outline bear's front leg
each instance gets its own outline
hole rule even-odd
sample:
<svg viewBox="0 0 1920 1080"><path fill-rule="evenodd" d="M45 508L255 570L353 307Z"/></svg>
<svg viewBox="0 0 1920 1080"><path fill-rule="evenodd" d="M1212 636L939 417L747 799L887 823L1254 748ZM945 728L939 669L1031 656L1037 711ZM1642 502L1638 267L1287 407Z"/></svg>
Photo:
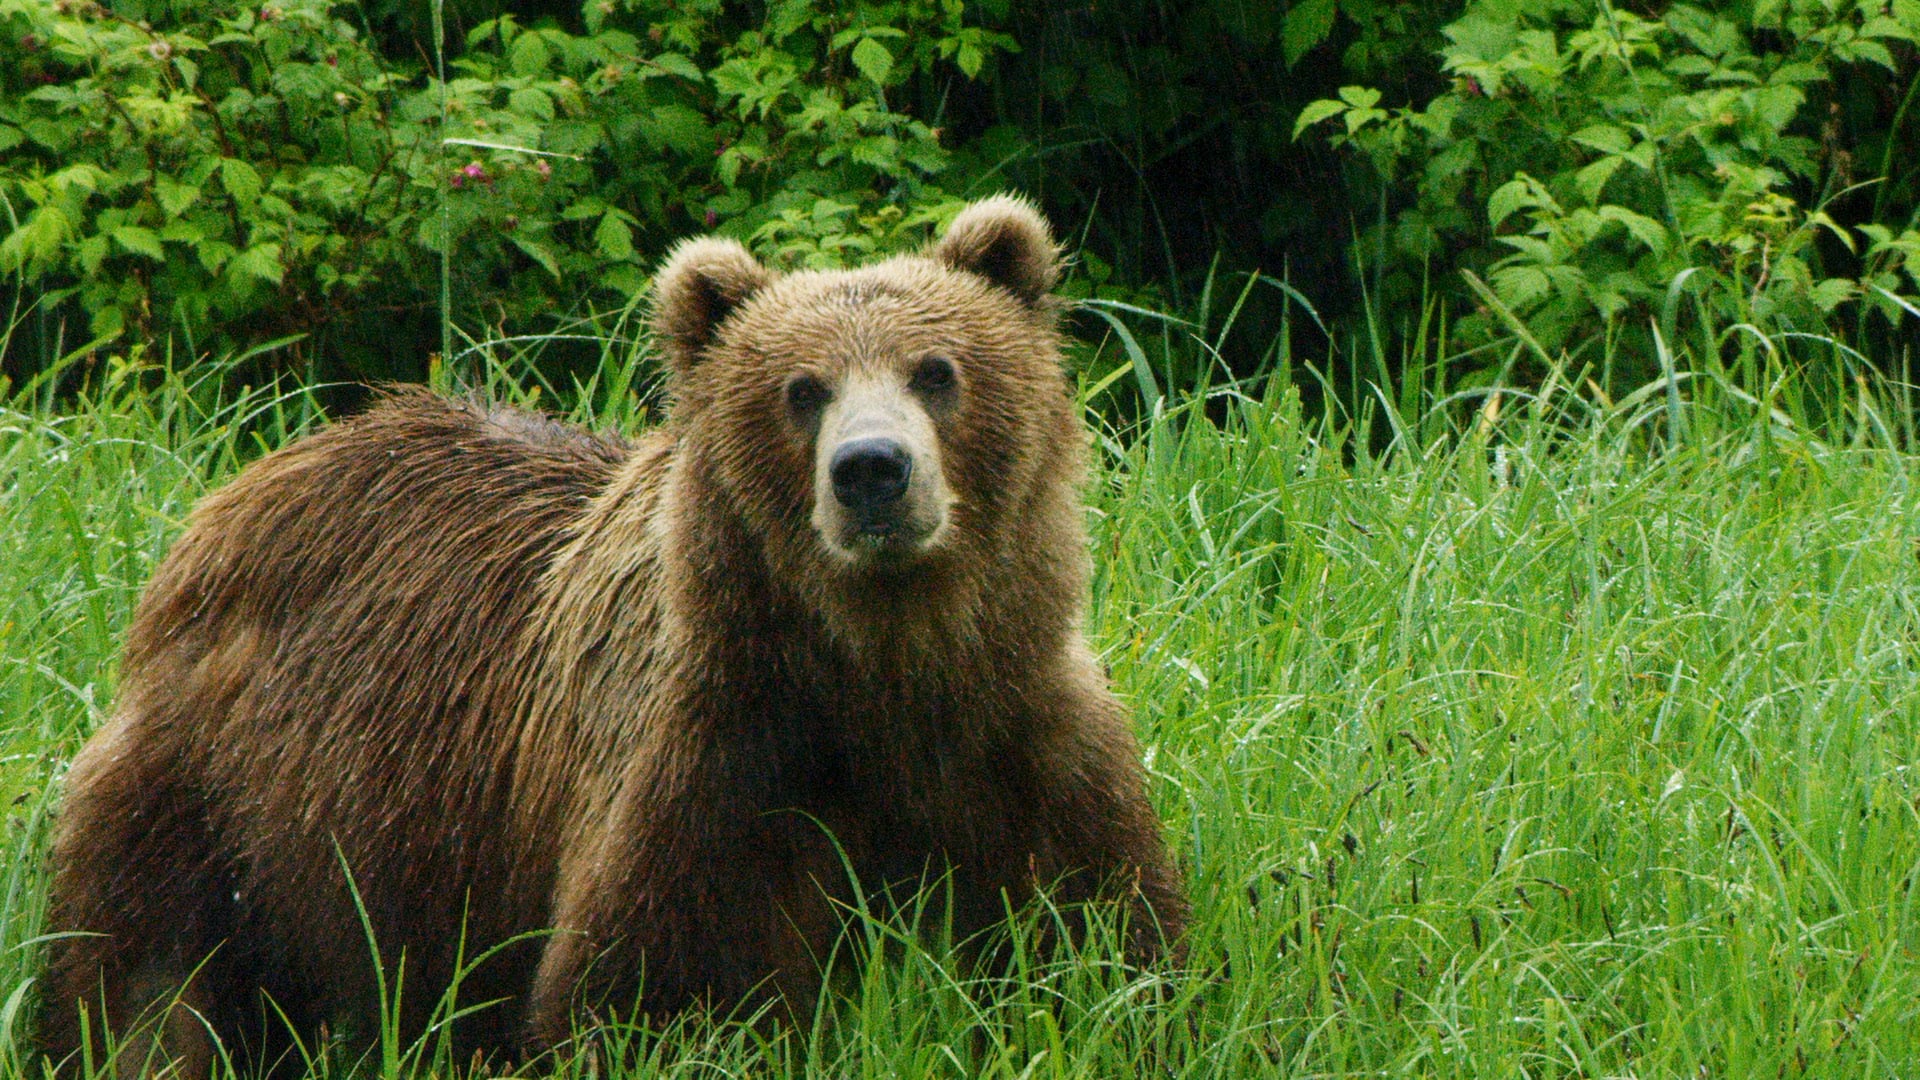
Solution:
<svg viewBox="0 0 1920 1080"><path fill-rule="evenodd" d="M637 794L653 785L633 785L614 806L600 835L564 864L556 901L553 937L547 943L529 999L529 1038L534 1053L564 1046L582 1023L655 1020L702 1005L743 1017L763 1006L805 1012L811 1005L840 924L831 890L847 876L828 838L813 820L791 811L764 812L747 804L719 778L697 778L663 800Z"/></svg>
<svg viewBox="0 0 1920 1080"><path fill-rule="evenodd" d="M1082 686L1072 687L1038 718L1025 745L1025 778L1031 806L1028 874L1033 888L1051 889L1055 900L1074 905L1097 899L1120 901L1128 907L1127 959L1139 965L1167 955L1182 958L1189 907L1179 874L1170 859L1146 791L1146 775L1124 709L1089 670Z"/></svg>

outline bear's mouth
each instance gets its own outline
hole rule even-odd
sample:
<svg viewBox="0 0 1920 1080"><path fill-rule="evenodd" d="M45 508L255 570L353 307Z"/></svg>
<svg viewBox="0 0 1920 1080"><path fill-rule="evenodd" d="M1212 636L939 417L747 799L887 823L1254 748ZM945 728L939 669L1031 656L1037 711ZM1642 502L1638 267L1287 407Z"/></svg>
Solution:
<svg viewBox="0 0 1920 1080"><path fill-rule="evenodd" d="M858 562L870 560L896 563L917 558L927 549L930 536L935 530L903 518L889 517L850 523L843 533L841 547Z"/></svg>

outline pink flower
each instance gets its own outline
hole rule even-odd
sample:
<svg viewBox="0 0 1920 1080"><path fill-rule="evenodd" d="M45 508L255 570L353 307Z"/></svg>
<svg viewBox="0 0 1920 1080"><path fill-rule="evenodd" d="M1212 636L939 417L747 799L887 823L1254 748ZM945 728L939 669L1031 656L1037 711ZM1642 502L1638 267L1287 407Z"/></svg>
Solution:
<svg viewBox="0 0 1920 1080"><path fill-rule="evenodd" d="M716 226L718 218L715 211L709 209L705 212L704 219L705 227L710 229Z"/></svg>
<svg viewBox="0 0 1920 1080"><path fill-rule="evenodd" d="M476 180L484 180L488 177L481 162L476 160L471 162L460 171L465 177Z"/></svg>
<svg viewBox="0 0 1920 1080"><path fill-rule="evenodd" d="M543 180L550 178L552 171L551 166L543 159L535 160L534 169Z"/></svg>

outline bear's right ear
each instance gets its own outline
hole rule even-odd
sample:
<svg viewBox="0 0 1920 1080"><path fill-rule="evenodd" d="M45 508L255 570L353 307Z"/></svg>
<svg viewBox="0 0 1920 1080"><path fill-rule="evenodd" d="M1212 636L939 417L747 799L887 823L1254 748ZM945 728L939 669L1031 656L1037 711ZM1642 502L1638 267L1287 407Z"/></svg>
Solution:
<svg viewBox="0 0 1920 1080"><path fill-rule="evenodd" d="M774 277L739 241L717 237L702 237L683 241L673 249L655 278L653 322L656 339L676 371L683 374L697 364L702 351L711 344L721 323L741 304Z"/></svg>

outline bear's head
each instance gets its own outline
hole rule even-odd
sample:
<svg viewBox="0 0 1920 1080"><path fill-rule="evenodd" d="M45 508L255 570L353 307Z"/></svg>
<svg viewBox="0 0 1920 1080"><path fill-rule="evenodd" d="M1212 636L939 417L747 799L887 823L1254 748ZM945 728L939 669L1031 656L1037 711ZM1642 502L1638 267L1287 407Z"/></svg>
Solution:
<svg viewBox="0 0 1920 1080"><path fill-rule="evenodd" d="M973 204L926 250L857 269L777 274L732 240L703 237L675 248L656 280L654 332L670 363L674 421L684 453L711 477L709 497L722 501L767 554L772 570L790 580L831 579L842 593L916 580L918 593L942 577L975 576L1008 558L1008 545L1038 542L1053 550L1078 546L1076 535L1035 537L1033 530L1078 529L1073 490L1079 479L1082 436L1061 363L1053 288L1060 255L1043 218L1023 200L1002 195Z"/></svg>

